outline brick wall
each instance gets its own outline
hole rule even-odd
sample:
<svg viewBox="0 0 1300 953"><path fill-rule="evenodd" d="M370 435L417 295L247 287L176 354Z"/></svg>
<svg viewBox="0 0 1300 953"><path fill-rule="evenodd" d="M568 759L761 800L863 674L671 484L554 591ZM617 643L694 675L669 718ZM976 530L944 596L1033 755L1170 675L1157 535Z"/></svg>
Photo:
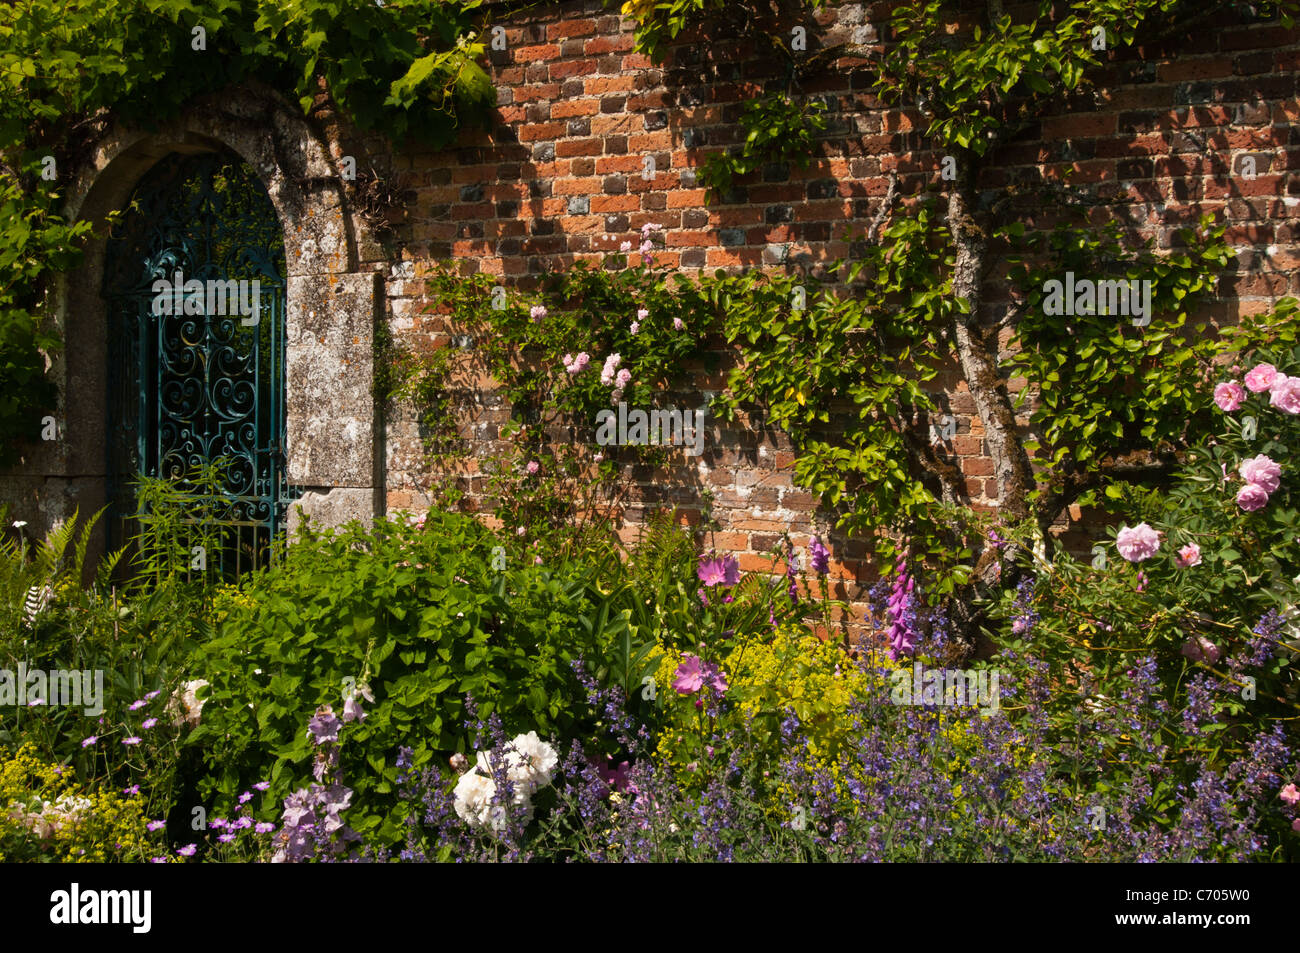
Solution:
<svg viewBox="0 0 1300 953"><path fill-rule="evenodd" d="M873 74L845 60L810 89L831 106L831 124L809 168L769 167L749 177L723 202L708 206L694 172L708 152L736 143L739 108L775 77L776 64L724 36L682 42L663 68L632 52L632 23L596 3L577 0L522 12L496 4L509 49L491 54L500 107L491 133L467 133L454 150L391 152L381 140L356 141L341 131L340 152L360 150L411 194L394 247L370 255L391 265L388 287L391 329L408 344L445 344L451 335L420 280L434 263L453 258L523 289L545 272L610 251L647 221L664 226L666 243L656 260L685 270L761 266L818 271L827 261L852 253L842 231L864 232L896 171L905 195L939 187L939 159L918 130L919 117L883 108L871 92ZM1199 28L1192 40L1120 56L1105 69L1096 101L1045 120L995 157L982 184L1002 189L1029 173L1070 180L1104 203L1096 214L1116 216L1166 249L1175 231L1210 211L1225 215L1240 260L1205 315L1219 323L1265 309L1280 295L1300 293L1296 237L1300 190L1293 172L1300 164L1297 35L1274 25L1228 21ZM689 515L707 486L722 528L713 542L739 554L744 569L766 569L761 553L788 529L798 547L825 524L810 495L793 485L791 448L782 435L758 427L712 430L704 455L667 474L630 473L644 502L627 510L629 536L648 507L683 501ZM973 401L955 374L940 379L959 427L952 448L972 504L993 509L998 498ZM422 509L433 474L424 472L412 409L399 407L386 421L388 507ZM821 42L876 43L886 6L850 2L819 15ZM488 451L508 410L481 379L473 402L462 409L462 430ZM874 574L862 545L835 541L837 596L855 601ZM1226 174L1244 153L1255 156L1259 175L1252 180ZM703 402L722 387L722 378L699 378L693 399ZM470 459L463 480L480 497L484 482ZM656 158L652 182L640 176L646 155Z"/></svg>

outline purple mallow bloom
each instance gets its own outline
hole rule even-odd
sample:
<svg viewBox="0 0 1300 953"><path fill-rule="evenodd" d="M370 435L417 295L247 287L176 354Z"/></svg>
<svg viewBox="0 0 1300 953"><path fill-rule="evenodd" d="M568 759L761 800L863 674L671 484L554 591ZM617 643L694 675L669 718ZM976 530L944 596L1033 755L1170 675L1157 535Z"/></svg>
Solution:
<svg viewBox="0 0 1300 953"><path fill-rule="evenodd" d="M737 559L731 556L721 557L714 556L706 559L702 557L697 572L698 577L707 588L719 585L730 586L738 584L739 580L739 564Z"/></svg>

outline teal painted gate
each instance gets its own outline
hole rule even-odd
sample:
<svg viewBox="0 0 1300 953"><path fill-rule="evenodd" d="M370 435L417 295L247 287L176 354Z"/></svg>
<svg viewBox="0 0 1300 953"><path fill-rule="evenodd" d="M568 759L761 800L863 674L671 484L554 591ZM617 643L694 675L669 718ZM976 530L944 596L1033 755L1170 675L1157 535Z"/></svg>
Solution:
<svg viewBox="0 0 1300 953"><path fill-rule="evenodd" d="M103 293L108 305L107 433L111 545L120 545L132 536L138 509L135 481L138 474L173 480L205 514L204 522L218 541L217 552L204 554L228 579L265 561L294 494L286 479L285 326L285 260L283 236L273 204L253 170L233 155L170 155L145 174L107 243ZM190 483L200 465L216 463L223 469L220 489L214 495Z"/></svg>

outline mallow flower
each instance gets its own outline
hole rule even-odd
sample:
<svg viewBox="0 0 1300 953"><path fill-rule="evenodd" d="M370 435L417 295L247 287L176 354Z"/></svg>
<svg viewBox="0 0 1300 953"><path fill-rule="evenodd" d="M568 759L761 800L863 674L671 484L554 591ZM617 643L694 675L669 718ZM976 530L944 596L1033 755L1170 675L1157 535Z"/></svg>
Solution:
<svg viewBox="0 0 1300 953"><path fill-rule="evenodd" d="M697 571L697 575L707 588L719 585L731 586L739 583L739 564L737 559L731 556L719 557L715 556L708 559L702 559Z"/></svg>

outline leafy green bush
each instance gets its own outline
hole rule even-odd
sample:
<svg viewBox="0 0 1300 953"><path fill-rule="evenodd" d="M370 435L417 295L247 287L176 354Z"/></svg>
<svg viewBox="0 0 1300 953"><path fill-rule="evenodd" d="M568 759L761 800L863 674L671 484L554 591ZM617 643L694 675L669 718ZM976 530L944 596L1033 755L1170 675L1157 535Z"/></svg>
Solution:
<svg viewBox="0 0 1300 953"><path fill-rule="evenodd" d="M320 535L306 531L281 563L247 577L239 599L222 599L220 632L197 656L195 673L210 681L200 725L190 737L212 770L200 789L219 805L263 778L271 783L262 807L272 811L289 792L310 783L313 746L304 727L319 705L341 705L347 692L367 685L374 700L363 703L367 717L351 731L341 768L358 794L350 824L360 833L389 843L400 837L395 761L400 746L412 747L414 765L469 747L463 697L472 694L483 717L496 712L509 725L525 731L570 733L583 692L571 666L580 655L601 656L609 649L606 628L591 621L587 577L579 570L572 576L508 555L491 531L470 517L431 511L420 526L401 518L377 521L370 529L355 523Z"/></svg>

